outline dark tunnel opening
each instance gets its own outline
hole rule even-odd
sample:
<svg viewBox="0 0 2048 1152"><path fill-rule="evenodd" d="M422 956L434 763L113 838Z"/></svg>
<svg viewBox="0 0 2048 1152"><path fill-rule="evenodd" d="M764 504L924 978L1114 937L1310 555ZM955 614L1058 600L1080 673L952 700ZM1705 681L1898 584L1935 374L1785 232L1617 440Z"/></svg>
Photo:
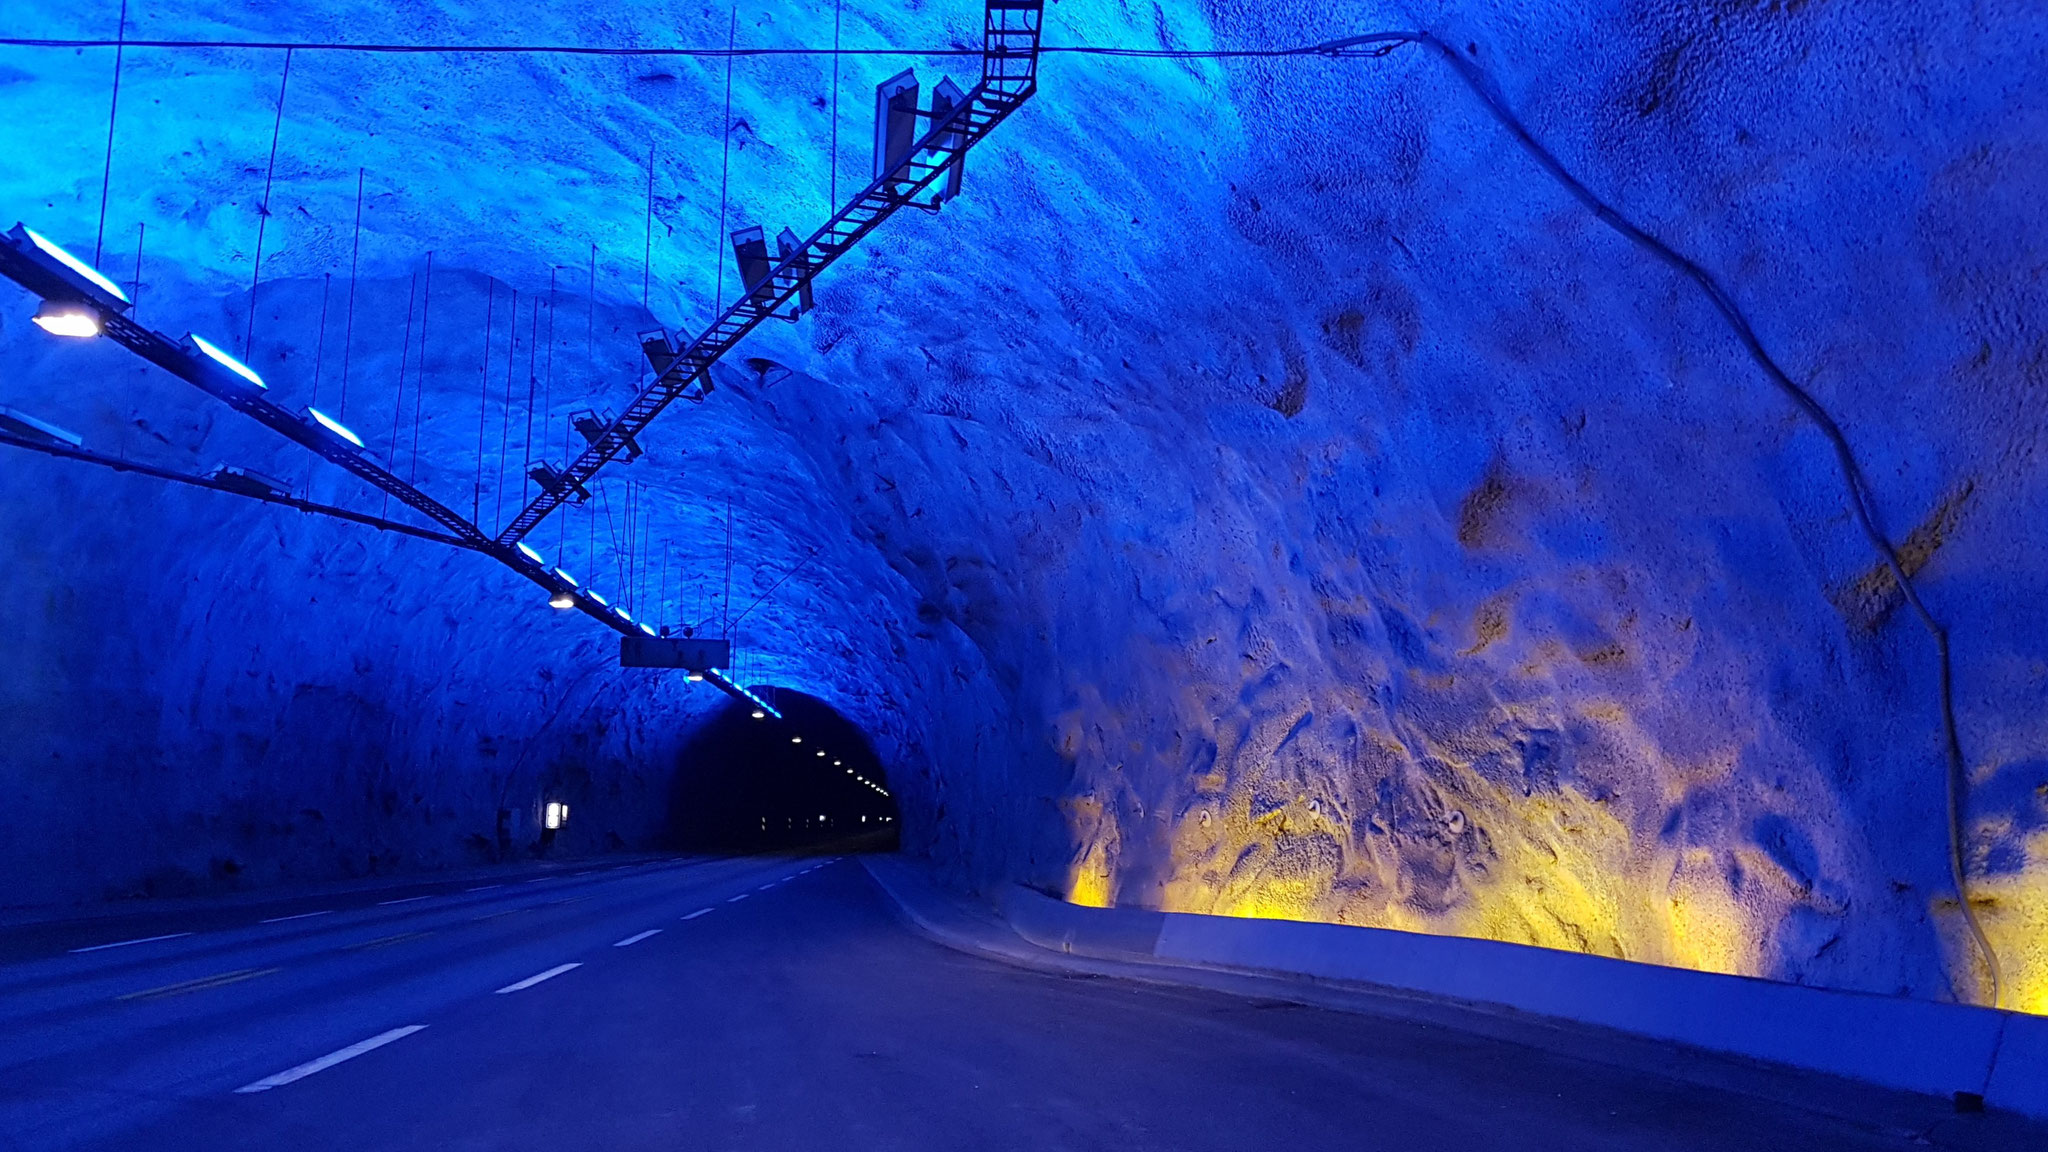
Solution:
<svg viewBox="0 0 2048 1152"><path fill-rule="evenodd" d="M691 737L683 749L672 798L670 824L673 845L680 851L728 853L799 850L894 851L899 838L898 809L877 756L861 730L826 703L798 692L762 687L754 689L783 713L779 721L736 699L726 704Z"/></svg>

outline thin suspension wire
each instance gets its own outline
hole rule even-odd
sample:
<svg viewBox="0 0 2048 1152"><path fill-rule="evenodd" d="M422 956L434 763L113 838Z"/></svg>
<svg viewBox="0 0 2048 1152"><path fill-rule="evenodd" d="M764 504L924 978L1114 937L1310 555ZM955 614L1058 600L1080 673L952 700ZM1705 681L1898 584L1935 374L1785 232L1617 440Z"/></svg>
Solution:
<svg viewBox="0 0 2048 1152"><path fill-rule="evenodd" d="M414 304L417 300L418 274L414 273L410 280L405 329L401 349L401 361L398 374L398 384L394 402L394 412L389 454L394 466L400 442L400 433L403 409L403 399L407 358L410 352ZM387 490L383 496L384 514L388 514L390 494Z"/></svg>
<svg viewBox="0 0 2048 1152"><path fill-rule="evenodd" d="M293 56L293 51L287 48L284 62L262 201L259 207L259 227L253 262L251 296L243 350L245 360L252 357L253 330L257 311L257 293L260 286L261 264L268 220L271 214L268 205L271 194L275 163Z"/></svg>
<svg viewBox="0 0 2048 1152"><path fill-rule="evenodd" d="M652 217L653 190L655 175L656 148L650 145L646 185L644 246L643 255L643 309L650 308Z"/></svg>
<svg viewBox="0 0 2048 1152"><path fill-rule="evenodd" d="M473 491L472 524L480 520L481 493L486 446L486 434L489 392L489 365L491 337L494 324L495 280L487 278L487 310L480 378L479 426L476 470Z"/></svg>
<svg viewBox="0 0 2048 1152"><path fill-rule="evenodd" d="M571 45L473 44L422 44L164 39L128 39L127 48L208 51L228 50L374 53L387 54L509 54L620 57L744 58L757 57L906 57L929 58L981 57L986 54L980 48L821 48L799 47L701 48L673 46L612 47ZM1041 45L1040 54L1179 60L1333 57L1356 54L1333 49L1330 41L1286 47L1200 50L1140 48L1087 44ZM0 37L0 47L64 49L117 48L123 43L114 39Z"/></svg>
<svg viewBox="0 0 2048 1152"><path fill-rule="evenodd" d="M101 261L106 218L109 198L111 171L119 97L125 48L125 29L128 6L127 0L122 0L117 31L117 38L104 165L102 193L95 244L94 265L99 265Z"/></svg>
<svg viewBox="0 0 2048 1152"><path fill-rule="evenodd" d="M904 57L982 57L980 48L875 48L834 50L801 47L699 48L670 46L631 47L495 44L420 44L174 39L126 39L127 48L201 51L242 50L400 54L567 55L614 57L683 57L687 58L845 56ZM0 46L73 50L117 47L123 42L108 39L8 37L0 39ZM1126 55L1183 55L1195 57L1226 55L1300 55L1313 49L1228 53L1172 53L1158 50L1124 49L1071 46L1040 51Z"/></svg>
<svg viewBox="0 0 2048 1152"><path fill-rule="evenodd" d="M312 384L312 405L318 407L319 395L324 359L324 349L332 274L328 273L323 275L323 285L316 343L316 354L315 371Z"/></svg>
<svg viewBox="0 0 2048 1152"><path fill-rule="evenodd" d="M146 234L146 223L139 223L135 263L134 280L132 285L130 313L132 317L139 317L139 303L142 287L143 247Z"/></svg>
<svg viewBox="0 0 2048 1152"><path fill-rule="evenodd" d="M539 303L539 297L534 297L530 303L528 387L526 402L526 421L523 442L524 461L521 473L523 491L525 479L531 475L533 461L532 448L536 380Z"/></svg>
<svg viewBox="0 0 2048 1152"><path fill-rule="evenodd" d="M421 342L415 372L415 393L413 433L408 484L416 484L419 459L419 442L424 392L424 376L427 354L431 306L431 292L434 261L434 252L430 250L427 257L421 319Z"/></svg>
<svg viewBox="0 0 2048 1152"><path fill-rule="evenodd" d="M550 446L544 442L551 436L552 420L552 401L553 359L557 297L556 282L558 270L551 267L548 301L548 313L549 323L547 339L547 351L545 359L542 411L544 455Z"/></svg>
<svg viewBox="0 0 2048 1152"><path fill-rule="evenodd" d="M835 0L833 36L831 142L828 156L829 184L827 211L836 211L838 206L836 191L837 165L839 157L839 121L840 75L839 60L841 41L841 21L843 0Z"/></svg>
<svg viewBox="0 0 2048 1152"><path fill-rule="evenodd" d="M359 167L358 189L355 206L349 290L347 301L341 389L337 415L339 419L346 420L346 402L349 379L353 324L358 274L363 203L364 179L364 170Z"/></svg>
<svg viewBox="0 0 2048 1152"><path fill-rule="evenodd" d="M732 6L726 69L723 118L722 122L721 187L720 206L714 246L714 262L716 269L716 284L713 308L714 316L724 309L722 282L725 261L722 250L726 240L730 142L731 136L731 97L734 59L730 54L731 47L736 38L737 3Z"/></svg>
<svg viewBox="0 0 2048 1152"><path fill-rule="evenodd" d="M500 451L494 486L494 522L503 527L503 500L506 488L504 472L509 456L509 431L512 420L513 369L517 338L517 315L518 291L516 287L512 291L508 327L508 346L505 375L505 398L502 411Z"/></svg>
<svg viewBox="0 0 2048 1152"><path fill-rule="evenodd" d="M311 406L317 407L319 402L319 391L324 361L324 345L327 328L329 297L332 275L324 274L316 347L315 372L313 377ZM318 457L311 457L308 461L307 495L312 496L313 481Z"/></svg>

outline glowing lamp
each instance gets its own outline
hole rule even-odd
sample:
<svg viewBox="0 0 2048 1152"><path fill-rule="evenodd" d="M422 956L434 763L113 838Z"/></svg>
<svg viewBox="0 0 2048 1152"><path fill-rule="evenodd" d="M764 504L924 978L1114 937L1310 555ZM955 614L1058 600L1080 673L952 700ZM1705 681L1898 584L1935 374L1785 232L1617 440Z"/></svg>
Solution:
<svg viewBox="0 0 2048 1152"><path fill-rule="evenodd" d="M818 758L823 758L826 754L823 750L819 750L816 754Z"/></svg>
<svg viewBox="0 0 2048 1152"><path fill-rule="evenodd" d="M536 564L544 564L543 556L522 541L516 543L517 550L529 560Z"/></svg>
<svg viewBox="0 0 2048 1152"><path fill-rule="evenodd" d="M587 592L590 599L603 606L610 607L609 602L600 594L594 591Z"/></svg>
<svg viewBox="0 0 2048 1152"><path fill-rule="evenodd" d="M800 736L793 736L790 741L794 744L801 744L802 740Z"/></svg>
<svg viewBox="0 0 2048 1152"><path fill-rule="evenodd" d="M98 336L102 330L102 324L98 313L90 307L81 304L44 300L32 319L35 324L52 335L73 338L89 338Z"/></svg>
<svg viewBox="0 0 2048 1152"><path fill-rule="evenodd" d="M694 671L687 672L687 679L692 682L701 682L706 678L702 672Z"/></svg>
<svg viewBox="0 0 2048 1152"><path fill-rule="evenodd" d="M563 580L571 586L579 585L575 578L562 569L558 567L553 570L555 575Z"/></svg>
<svg viewBox="0 0 2048 1152"><path fill-rule="evenodd" d="M316 408L307 407L306 411L317 423L332 433L358 449L364 448L364 442L348 428Z"/></svg>
<svg viewBox="0 0 2048 1152"><path fill-rule="evenodd" d="M569 808L565 803L555 802L549 802L544 806L543 817L544 827L548 830L558 830L566 823L569 813Z"/></svg>
<svg viewBox="0 0 2048 1152"><path fill-rule="evenodd" d="M130 304L129 298L116 284L89 265L73 256L60 246L35 231L19 225L17 230L45 255L87 282L93 287L122 305Z"/></svg>
<svg viewBox="0 0 2048 1152"><path fill-rule="evenodd" d="M644 622L639 624L640 629L646 634L650 636L657 636L656 630L650 625Z"/></svg>
<svg viewBox="0 0 2048 1152"><path fill-rule="evenodd" d="M267 390L267 385L254 370L214 344L195 334L188 334L187 339L194 348L219 365L258 389Z"/></svg>
<svg viewBox="0 0 2048 1152"><path fill-rule="evenodd" d="M766 713L759 709L757 709L752 712L752 718L757 720L765 718Z"/></svg>
<svg viewBox="0 0 2048 1152"><path fill-rule="evenodd" d="M574 594L565 590L555 592L550 596L549 604L556 609L568 609L576 607L576 600Z"/></svg>
<svg viewBox="0 0 2048 1152"><path fill-rule="evenodd" d="M833 766L841 766L842 761L834 759Z"/></svg>

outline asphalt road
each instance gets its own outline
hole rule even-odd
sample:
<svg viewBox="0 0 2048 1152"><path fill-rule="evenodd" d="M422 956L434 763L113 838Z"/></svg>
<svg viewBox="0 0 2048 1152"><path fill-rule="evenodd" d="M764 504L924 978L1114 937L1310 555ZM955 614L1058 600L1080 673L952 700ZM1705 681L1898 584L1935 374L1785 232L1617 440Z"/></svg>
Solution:
<svg viewBox="0 0 2048 1152"><path fill-rule="evenodd" d="M1265 1149L1907 1149L1916 1138L1742 1095L1428 1025L1185 988L1027 970L946 949L904 928L864 870L850 858L756 858L629 865L584 873L352 893L291 906L192 911L206 927L134 944L111 936L128 921L0 933L0 1148L199 1150L1078 1149L1242 1150Z"/></svg>

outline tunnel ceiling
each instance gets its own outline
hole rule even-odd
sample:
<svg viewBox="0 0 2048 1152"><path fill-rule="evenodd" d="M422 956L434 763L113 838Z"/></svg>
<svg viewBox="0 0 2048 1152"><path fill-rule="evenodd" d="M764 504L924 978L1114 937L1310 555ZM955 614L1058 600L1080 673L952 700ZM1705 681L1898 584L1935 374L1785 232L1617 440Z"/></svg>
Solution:
<svg viewBox="0 0 2048 1152"><path fill-rule="evenodd" d="M821 281L816 314L751 338L708 403L667 414L598 501L537 534L551 556L660 623L740 622L741 680L809 692L865 732L901 801L905 841L966 883L1031 882L1078 899L1465 934L1872 991L1986 998L1950 881L1935 648L1853 519L1830 444L1769 381L1696 286L1605 225L1540 167L1445 61L1412 47L1375 60L1048 58L1040 96L970 157L965 196L938 214L901 216ZM2042 439L2046 18L2013 3L1938 22L1909 4L1404 4L1064 2L1051 6L1049 41L1175 48L1315 43L1383 28L1428 28L1588 187L1721 279L1775 358L1845 429L1903 565L1952 642L1970 890L2005 967L2007 1003L2048 1011L2048 606ZM634 333L709 319L723 226L811 229L827 215L834 87L829 57L744 58L719 58L296 53L280 119L281 51L129 49L111 165L105 156L110 52L0 48L4 199L32 224L90 252L108 171L104 264L127 281L142 233L141 318L166 332L245 326L263 183L279 125L252 360L286 393L340 399L427 489L464 509L516 503L528 380L540 393L542 454L575 409L620 409L640 380ZM497 814L573 791L584 849L644 845L659 836L671 761L719 697L611 663L610 634L549 612L530 584L436 546L16 454L0 474L16 651L0 682L22 902L444 862L485 853ZM8 402L132 456L195 469L237 461L345 501L346 483L111 348L52 344L15 297L0 317ZM729 10L629 2L486 13L416 4L400 15L318 3L230 14L182 1L135 6L131 38L722 45ZM852 57L840 60L839 193L865 179L872 86L901 66L971 80L973 59ZM847 4L847 47L978 44L977 5ZM831 4L742 4L740 45L829 45ZM111 37L113 8L30 13L38 37Z"/></svg>

